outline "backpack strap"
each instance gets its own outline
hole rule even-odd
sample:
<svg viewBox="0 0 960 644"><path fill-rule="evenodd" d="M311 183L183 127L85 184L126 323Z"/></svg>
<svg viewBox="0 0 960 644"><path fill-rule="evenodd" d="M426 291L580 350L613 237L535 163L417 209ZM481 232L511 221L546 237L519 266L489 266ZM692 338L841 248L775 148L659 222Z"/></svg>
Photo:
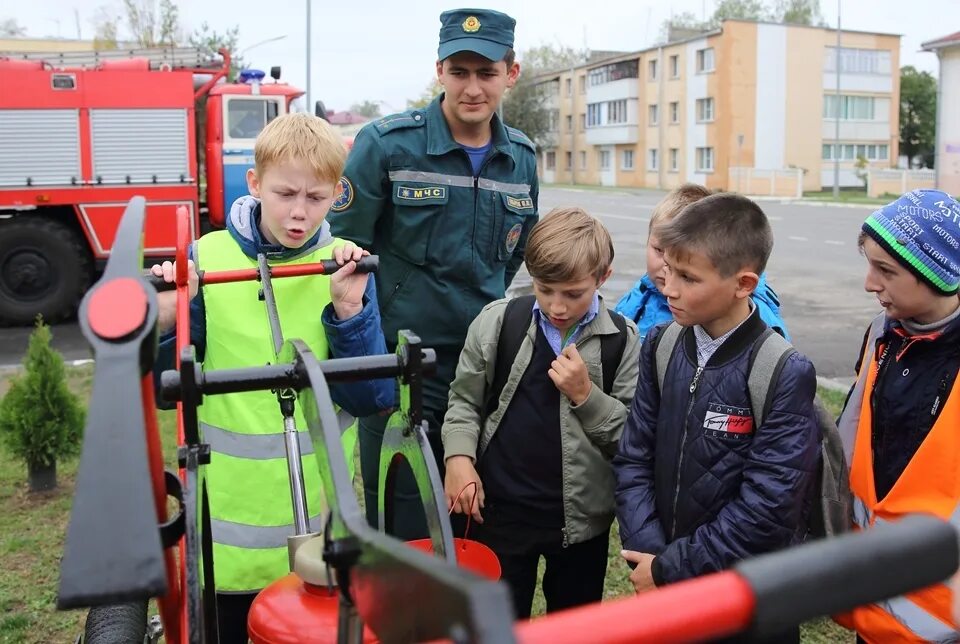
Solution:
<svg viewBox="0 0 960 644"><path fill-rule="evenodd" d="M510 372L510 368L520 348L533 317L533 304L536 298L532 295L527 295L514 298L509 300L505 307L498 339L497 352L493 381L489 389L485 407L488 417L496 408Z"/></svg>
<svg viewBox="0 0 960 644"><path fill-rule="evenodd" d="M768 327L755 341L752 348L748 369L748 390L750 397L755 429L759 429L770 411L780 374L788 357L796 351L792 345L772 329Z"/></svg>
<svg viewBox="0 0 960 644"><path fill-rule="evenodd" d="M601 363L603 390L605 394L610 395L613 387L615 377L626 346L627 336L627 328L626 323L622 315L608 308L607 312L619 332L615 335L604 335L600 337L601 343Z"/></svg>
<svg viewBox="0 0 960 644"><path fill-rule="evenodd" d="M670 359L683 331L684 327L675 322L671 322L655 339L655 349L654 360L656 368L657 377L658 391L662 392L664 382Z"/></svg>

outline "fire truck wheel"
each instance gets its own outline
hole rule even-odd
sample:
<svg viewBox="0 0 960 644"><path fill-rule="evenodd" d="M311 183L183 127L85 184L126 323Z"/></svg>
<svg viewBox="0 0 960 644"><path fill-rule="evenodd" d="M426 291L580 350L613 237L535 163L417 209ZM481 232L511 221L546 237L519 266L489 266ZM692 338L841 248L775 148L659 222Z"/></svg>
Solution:
<svg viewBox="0 0 960 644"><path fill-rule="evenodd" d="M132 643L141 644L144 640L147 629L147 601L140 601L126 604L111 605L95 607L90 609L87 616L83 640L84 644L105 644Z"/></svg>
<svg viewBox="0 0 960 644"><path fill-rule="evenodd" d="M0 323L8 325L31 325L39 313L48 322L56 322L75 314L81 298L90 285L93 274L93 259L81 234L62 222L42 216L18 216L5 221L0 220Z"/></svg>

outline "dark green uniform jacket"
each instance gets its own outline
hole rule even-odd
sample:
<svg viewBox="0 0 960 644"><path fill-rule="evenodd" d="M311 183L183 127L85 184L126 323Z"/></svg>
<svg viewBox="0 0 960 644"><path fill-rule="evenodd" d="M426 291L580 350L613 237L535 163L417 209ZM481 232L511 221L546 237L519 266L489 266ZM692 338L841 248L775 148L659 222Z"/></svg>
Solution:
<svg viewBox="0 0 960 644"><path fill-rule="evenodd" d="M437 349L440 363L437 376L426 383L425 406L442 414L446 407L446 396L469 325L487 303L500 298L521 264L527 237L537 218L538 185L534 144L520 131L504 126L495 114L492 120L492 148L476 178L467 154L453 138L441 109L442 95L425 108L379 118L363 128L357 136L341 182L343 193L334 205L329 219L334 236L349 239L382 258L376 284L387 346L394 347L399 329L411 329L420 336L425 346Z"/></svg>

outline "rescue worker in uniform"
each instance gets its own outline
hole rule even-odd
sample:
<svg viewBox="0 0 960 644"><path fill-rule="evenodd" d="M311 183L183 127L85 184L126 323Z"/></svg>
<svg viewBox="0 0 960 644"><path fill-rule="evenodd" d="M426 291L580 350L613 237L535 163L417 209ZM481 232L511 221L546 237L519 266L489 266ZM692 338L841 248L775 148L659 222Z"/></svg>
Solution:
<svg viewBox="0 0 960 644"><path fill-rule="evenodd" d="M442 476L442 447L439 438L448 392L469 325L487 303L500 299L522 263L527 236L537 220L538 185L535 146L522 132L504 125L497 113L503 93L516 83L520 70L513 49L515 19L493 10L458 9L442 13L436 74L444 91L426 107L380 118L367 125L358 133L341 182L341 195L331 208L330 222L333 235L351 240L381 257L377 285L384 333L390 350L394 349L398 330L411 329L437 354L437 373L424 382L424 417L429 423L429 436ZM361 463L368 519L376 525L379 457L386 415L362 418L359 424ZM407 539L427 536L424 513L411 475L405 470L397 482L394 533Z"/></svg>
<svg viewBox="0 0 960 644"><path fill-rule="evenodd" d="M854 526L859 531L897 520L910 513L929 513L960 527L960 381L957 377L960 359L960 203L942 191L916 189L873 213L863 225L859 244L869 263L864 289L875 294L884 310L868 328L857 367L858 377L838 423L850 471ZM836 618L839 623L856 630L860 643L883 644L890 642L956 642L960 637L955 618L951 615L952 591L943 583L859 608Z"/></svg>

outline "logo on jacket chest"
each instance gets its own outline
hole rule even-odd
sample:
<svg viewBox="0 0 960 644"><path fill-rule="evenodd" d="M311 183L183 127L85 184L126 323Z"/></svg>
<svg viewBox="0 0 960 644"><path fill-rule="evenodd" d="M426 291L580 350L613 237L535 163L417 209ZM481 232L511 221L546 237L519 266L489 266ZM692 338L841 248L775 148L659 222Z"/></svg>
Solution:
<svg viewBox="0 0 960 644"><path fill-rule="evenodd" d="M396 195L399 200L420 201L430 199L445 199L447 195L447 190L446 186L421 187L414 187L398 185Z"/></svg>
<svg viewBox="0 0 960 644"><path fill-rule="evenodd" d="M703 422L704 433L715 438L730 440L749 440L754 432L753 419L750 409L729 406L716 403L709 403Z"/></svg>

